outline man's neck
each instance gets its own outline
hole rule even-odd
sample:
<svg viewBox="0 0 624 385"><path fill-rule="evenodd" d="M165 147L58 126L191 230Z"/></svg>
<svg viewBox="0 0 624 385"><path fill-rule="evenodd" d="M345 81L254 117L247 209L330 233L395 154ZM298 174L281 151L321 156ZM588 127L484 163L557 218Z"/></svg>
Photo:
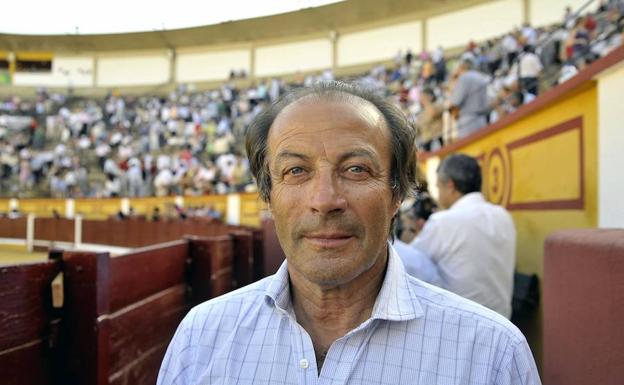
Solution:
<svg viewBox="0 0 624 385"><path fill-rule="evenodd" d="M295 271L290 271L291 289L291 295L294 311L298 322L309 334L313 343L317 360L319 374L326 354L332 343L352 330L371 317L373 308L384 278L388 258L381 258L368 270L347 284L331 287L323 287L306 280Z"/></svg>
<svg viewBox="0 0 624 385"><path fill-rule="evenodd" d="M449 209L458 201L465 195L455 190L451 193L451 197L447 207L445 208Z"/></svg>

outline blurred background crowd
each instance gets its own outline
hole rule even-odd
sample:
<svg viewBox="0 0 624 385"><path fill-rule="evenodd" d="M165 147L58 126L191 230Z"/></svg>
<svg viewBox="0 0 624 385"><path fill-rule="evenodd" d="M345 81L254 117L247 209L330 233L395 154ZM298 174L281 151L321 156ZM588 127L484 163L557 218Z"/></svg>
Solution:
<svg viewBox="0 0 624 385"><path fill-rule="evenodd" d="M39 90L33 98L5 97L0 102L0 195L6 197L127 197L216 194L255 191L244 149L244 132L251 119L287 89L334 78L334 74L328 70L317 74L285 79L248 80L245 87L239 85L246 74L233 71L230 80L217 89L198 91L191 85L181 85L168 95L133 96L110 92L105 98L88 98ZM412 121L418 132L417 144L421 151L434 151L503 118L549 89L570 79L595 60L604 56L623 43L624 3L620 1L604 2L595 13L579 16L566 9L561 23L545 28L535 28L528 23L496 39L478 43L470 41L462 52L449 52L440 47L431 52L398 52L393 62L375 66L366 73L344 79L364 84L394 99Z"/></svg>

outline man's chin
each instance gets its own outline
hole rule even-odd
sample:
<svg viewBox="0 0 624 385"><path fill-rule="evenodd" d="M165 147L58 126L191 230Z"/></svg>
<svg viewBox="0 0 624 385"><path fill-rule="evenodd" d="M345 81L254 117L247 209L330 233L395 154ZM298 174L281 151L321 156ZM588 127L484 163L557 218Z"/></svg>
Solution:
<svg viewBox="0 0 624 385"><path fill-rule="evenodd" d="M323 255L324 256L317 255L314 263L298 269L300 273L306 280L311 282L320 287L329 289L347 284L352 281L360 275L366 270L363 266L353 264L354 258L347 257L343 254L340 258L334 258Z"/></svg>

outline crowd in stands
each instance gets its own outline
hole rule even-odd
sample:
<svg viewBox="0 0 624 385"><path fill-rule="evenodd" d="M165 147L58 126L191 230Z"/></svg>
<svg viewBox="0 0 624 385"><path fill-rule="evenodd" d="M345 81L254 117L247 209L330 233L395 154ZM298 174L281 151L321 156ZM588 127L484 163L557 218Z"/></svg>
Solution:
<svg viewBox="0 0 624 385"><path fill-rule="evenodd" d="M334 78L330 70L317 75L303 76L290 82L280 79L261 80L244 88L236 87L232 79L217 89L201 92L183 84L166 96L127 96L113 92L101 99L49 93L42 88L31 101L10 97L0 101L0 195L14 197L127 197L216 194L255 190L243 148L245 129L252 118L287 89ZM624 22L624 1L604 1L596 13L579 16L567 9L562 23L544 28L536 28L527 24L501 37L478 44L471 42L458 56L448 56L440 46L431 52L397 54L394 65L377 65L364 75L346 79L377 88L396 100L418 130L418 147L425 151L433 151L500 119L532 100L543 90L568 80L594 60L604 56L622 43ZM247 74L232 72L232 78L244 78Z"/></svg>

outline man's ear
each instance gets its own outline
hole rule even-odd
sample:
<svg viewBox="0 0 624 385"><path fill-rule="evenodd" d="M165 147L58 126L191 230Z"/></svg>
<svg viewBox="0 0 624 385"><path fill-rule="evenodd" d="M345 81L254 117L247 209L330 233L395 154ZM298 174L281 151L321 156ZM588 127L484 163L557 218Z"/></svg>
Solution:
<svg viewBox="0 0 624 385"><path fill-rule="evenodd" d="M397 215L399 212L400 208L402 204L402 200L397 199L395 203L394 204L393 217L397 216Z"/></svg>
<svg viewBox="0 0 624 385"><path fill-rule="evenodd" d="M452 179L450 178L447 179L446 185L449 190L449 191L453 192L457 191L456 187Z"/></svg>

